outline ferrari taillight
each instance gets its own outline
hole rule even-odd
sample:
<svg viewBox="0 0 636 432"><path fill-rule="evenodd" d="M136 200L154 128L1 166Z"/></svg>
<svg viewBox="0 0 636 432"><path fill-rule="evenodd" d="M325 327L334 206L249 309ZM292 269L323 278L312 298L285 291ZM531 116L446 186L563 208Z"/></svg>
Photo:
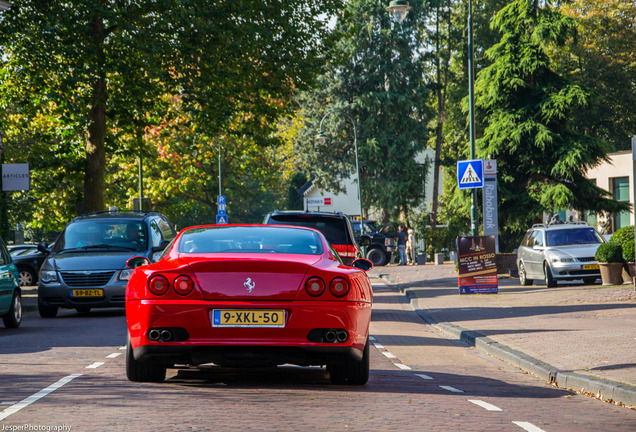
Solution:
<svg viewBox="0 0 636 432"><path fill-rule="evenodd" d="M158 296L164 295L168 291L169 287L169 283L166 277L161 275L157 275L150 279L149 284L148 282L148 287L151 293Z"/></svg>
<svg viewBox="0 0 636 432"><path fill-rule="evenodd" d="M315 297L319 296L324 292L325 288L325 283L321 278L317 277L313 277L308 279L305 285L305 289L307 293L311 296Z"/></svg>
<svg viewBox="0 0 636 432"><path fill-rule="evenodd" d="M329 287L332 294L337 297L343 297L348 293L349 289L349 284L347 280L343 278L337 277L332 280Z"/></svg>
<svg viewBox="0 0 636 432"><path fill-rule="evenodd" d="M173 288L176 293L180 295L186 295L190 293L194 289L194 284L192 280L189 276L185 275L181 275L175 279L173 284Z"/></svg>

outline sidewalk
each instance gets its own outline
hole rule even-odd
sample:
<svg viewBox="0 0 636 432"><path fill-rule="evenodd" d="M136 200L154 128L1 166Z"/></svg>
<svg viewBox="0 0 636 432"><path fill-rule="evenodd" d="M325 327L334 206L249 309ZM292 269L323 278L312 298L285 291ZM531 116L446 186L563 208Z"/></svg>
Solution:
<svg viewBox="0 0 636 432"><path fill-rule="evenodd" d="M565 388L631 407L636 407L636 305L633 285L612 286L584 285L580 282L565 284L561 283L555 288L548 288L541 282L525 287L519 285L518 279L499 279L499 294L458 295L457 272L454 264L435 265L430 263L418 266L403 266L389 265L372 269L368 276L379 278L401 290L411 299L411 304L422 318L440 330L561 388Z"/></svg>

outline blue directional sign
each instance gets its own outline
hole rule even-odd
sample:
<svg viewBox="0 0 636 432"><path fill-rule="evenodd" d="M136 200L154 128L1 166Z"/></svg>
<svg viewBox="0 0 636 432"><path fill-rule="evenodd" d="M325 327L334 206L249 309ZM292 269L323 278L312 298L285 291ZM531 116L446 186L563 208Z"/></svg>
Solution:
<svg viewBox="0 0 636 432"><path fill-rule="evenodd" d="M226 197L224 196L218 196L217 198L217 202L219 205L224 204L226 204Z"/></svg>
<svg viewBox="0 0 636 432"><path fill-rule="evenodd" d="M219 225L224 224L228 224L228 219L227 215L216 214L216 224Z"/></svg>
<svg viewBox="0 0 636 432"><path fill-rule="evenodd" d="M483 159L473 159L475 160L457 161L457 180L459 189L463 189L484 188L484 178Z"/></svg>
<svg viewBox="0 0 636 432"><path fill-rule="evenodd" d="M224 204L218 204L218 209L217 214L222 215L226 215L226 205Z"/></svg>

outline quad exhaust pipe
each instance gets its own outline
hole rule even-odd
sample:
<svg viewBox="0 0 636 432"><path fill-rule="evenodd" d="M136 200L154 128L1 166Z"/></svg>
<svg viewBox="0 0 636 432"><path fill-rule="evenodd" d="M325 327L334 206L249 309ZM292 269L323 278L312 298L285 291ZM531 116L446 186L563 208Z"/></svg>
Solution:
<svg viewBox="0 0 636 432"><path fill-rule="evenodd" d="M152 328L154 329L149 330L147 336L151 341L155 341L168 342L173 340L174 336L171 330L167 329L156 329Z"/></svg>
<svg viewBox="0 0 636 432"><path fill-rule="evenodd" d="M324 340L329 343L342 343L347 341L349 337L348 333L344 330L340 329L327 329L324 333Z"/></svg>

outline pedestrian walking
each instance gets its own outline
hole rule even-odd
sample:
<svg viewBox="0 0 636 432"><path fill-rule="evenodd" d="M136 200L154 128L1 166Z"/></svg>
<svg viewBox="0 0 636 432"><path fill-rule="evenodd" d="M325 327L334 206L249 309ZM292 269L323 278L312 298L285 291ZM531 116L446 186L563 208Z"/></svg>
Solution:
<svg viewBox="0 0 636 432"><path fill-rule="evenodd" d="M408 264L407 263L406 250L407 234L403 225L399 225L397 234L396 239L398 247L398 252L400 261L399 264L400 266Z"/></svg>
<svg viewBox="0 0 636 432"><path fill-rule="evenodd" d="M408 264L412 265L416 265L415 250L415 240L414 231L410 226L407 230L407 235L406 250L407 260Z"/></svg>

